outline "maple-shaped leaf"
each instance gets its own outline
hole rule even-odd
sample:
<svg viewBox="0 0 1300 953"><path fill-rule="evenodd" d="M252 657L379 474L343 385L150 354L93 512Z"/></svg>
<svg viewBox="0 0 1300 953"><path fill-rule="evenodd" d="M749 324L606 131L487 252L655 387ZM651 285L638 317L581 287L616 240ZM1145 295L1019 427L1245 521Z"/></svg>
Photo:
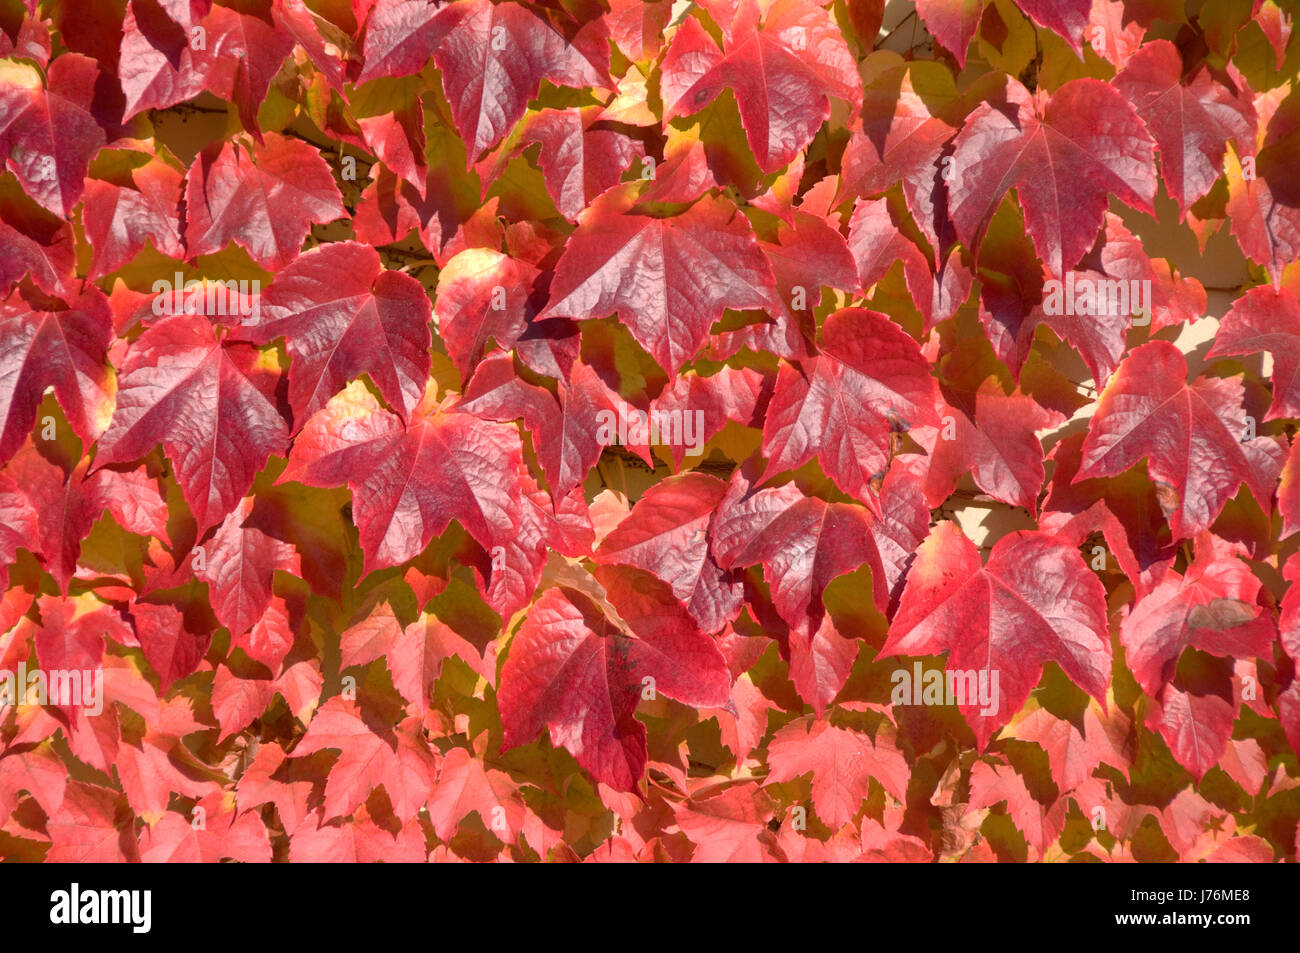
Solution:
<svg viewBox="0 0 1300 953"><path fill-rule="evenodd" d="M772 862L774 858L761 838L767 833L767 823L773 813L773 806L770 798L752 783L730 785L724 792L705 798L692 798L675 805L673 809L678 827L695 846L691 859L693 863L759 863Z"/></svg>
<svg viewBox="0 0 1300 953"><path fill-rule="evenodd" d="M1185 79L1183 59L1175 45L1167 40L1158 40L1145 44L1127 60L1112 84L1134 104L1160 149L1163 178L1170 194L1176 199L1183 215L1222 178L1224 154L1229 140L1235 141L1239 155L1253 151L1256 133L1256 117L1248 86L1234 69L1238 90L1216 80L1204 66Z"/></svg>
<svg viewBox="0 0 1300 953"><path fill-rule="evenodd" d="M191 560L196 578L208 583L210 602L218 620L235 637L241 636L264 615L272 599L272 582L274 571L280 570L297 575L301 572L299 558L292 545L267 533L253 516L254 498L246 497L239 502L212 534L202 544L203 554L200 562L196 554Z"/></svg>
<svg viewBox="0 0 1300 953"><path fill-rule="evenodd" d="M576 232L567 240L551 285L549 302L539 318L566 317L579 320L603 318L616 312L640 345L669 373L675 376L694 356L725 309L764 308L772 303L775 286L771 268L746 217L724 199L704 198L680 215L669 218L654 218L625 211L632 192L617 188L586 209Z"/></svg>
<svg viewBox="0 0 1300 953"><path fill-rule="evenodd" d="M516 793L517 785L503 771L487 766L481 758L464 748L456 747L447 753L440 767L438 779L428 802L429 817L438 838L446 842L451 840L462 820L471 813L477 813L485 828L502 835L501 839L508 842L514 839L510 834L522 831L526 809ZM502 830L495 824L501 818L506 829Z"/></svg>
<svg viewBox="0 0 1300 953"><path fill-rule="evenodd" d="M107 640L111 638L120 644L133 645L136 641L134 634L114 608L101 602L92 595L86 594L71 597L41 596L37 601L41 622L35 627L34 642L37 656L43 669L70 672L92 672L101 667ZM78 706L73 705L64 709L75 712Z"/></svg>
<svg viewBox="0 0 1300 953"><path fill-rule="evenodd" d="M1044 477L1042 444L1036 432L1065 423L1065 415L1045 408L1032 398L1019 392L1007 395L995 378L988 378L973 396L973 414L960 407L941 406L941 426L936 429L927 428L916 437L929 453L925 482L927 502L936 508L951 495L960 476L970 471L975 484L995 499L1035 512Z"/></svg>
<svg viewBox="0 0 1300 953"><path fill-rule="evenodd" d="M279 372L267 369L259 351L244 342L219 340L211 321L200 315L177 315L161 319L131 344L119 369L117 404L110 426L99 443L95 466L135 461L160 443L175 467L182 492L202 532L225 518L241 501L270 455L284 453L289 430L274 401Z"/></svg>
<svg viewBox="0 0 1300 953"><path fill-rule="evenodd" d="M1252 289L1234 301L1231 308L1221 321L1207 360L1229 355L1248 354L1267 351L1273 355L1274 369L1269 379L1273 389L1272 400L1265 420L1300 417L1300 301L1291 289L1262 286Z"/></svg>
<svg viewBox="0 0 1300 953"><path fill-rule="evenodd" d="M429 795L436 772L435 758L418 730L418 719L410 718L396 725L380 724L377 717L368 717L355 703L336 696L325 703L314 715L306 733L291 754L295 758L325 749L337 749L341 755L326 780L324 820L351 815L377 787L383 786L398 818L405 821L415 816Z"/></svg>
<svg viewBox="0 0 1300 953"><path fill-rule="evenodd" d="M643 150L639 142L612 128L600 128L597 123L601 112L600 106L583 108L545 109L525 119L520 128L519 137L520 149L535 143L540 145L538 160L549 195L562 215L570 221L576 221L592 199L619 183L623 174Z"/></svg>
<svg viewBox="0 0 1300 953"><path fill-rule="evenodd" d="M493 3L488 0L469 0L442 8L433 27L443 33L434 52L434 62L442 73L443 86L456 128L468 146L467 155L471 162L485 149L495 145L525 113L528 101L537 96L543 79L560 86L609 88L613 85L608 73L608 48L605 42L572 42L529 8L513 2Z"/></svg>
<svg viewBox="0 0 1300 953"><path fill-rule="evenodd" d="M1101 226L1110 195L1130 206L1154 215L1153 201L1157 187L1153 141L1133 106L1116 89L1091 78L1069 81L1048 99L1041 92L1035 97L1016 81L1008 78L1003 103L983 102L971 113L954 142L952 177L948 183L949 209L959 237L968 247L976 247L1005 193L1016 187L1028 231L1039 257L1053 274L1061 278L1090 249Z"/></svg>
<svg viewBox="0 0 1300 953"><path fill-rule="evenodd" d="M267 678L264 670L250 661L237 656L233 656L217 668L212 684L211 695L213 713L221 730L219 742L243 731L264 713L277 694L282 697L291 714L303 723L309 723L320 699L323 682L318 659L304 658L287 665L273 677Z"/></svg>
<svg viewBox="0 0 1300 953"><path fill-rule="evenodd" d="M984 0L917 0L916 11L933 37L946 49L954 55L959 67L965 68L968 47L979 25L984 8Z"/></svg>
<svg viewBox="0 0 1300 953"><path fill-rule="evenodd" d="M518 531L520 519L518 479L523 454L517 429L509 426L491 423L467 413L440 410L429 392L405 425L398 416L382 407L361 382L353 382L307 422L296 440L280 482L293 480L313 486L333 487L347 484L353 492L353 504L367 571L400 564L416 555L455 518L486 550L511 538Z"/></svg>
<svg viewBox="0 0 1300 953"><path fill-rule="evenodd" d="M421 400L430 371L430 332L431 304L421 284L409 275L385 270L375 249L355 242L334 242L306 252L283 270L260 298L260 321L253 332L255 342L266 343L285 336L291 361L289 372L289 397L298 427L352 380L366 372L384 398L406 418Z"/></svg>
<svg viewBox="0 0 1300 953"><path fill-rule="evenodd" d="M244 248L258 265L275 273L298 256L311 225L329 222L346 215L341 196L326 162L315 148L300 140L268 132L263 145L248 152L233 142L215 143L197 156L188 173L185 196L187 215L185 241L190 257L218 253L231 241Z"/></svg>
<svg viewBox="0 0 1300 953"><path fill-rule="evenodd" d="M768 762L771 768L765 784L790 781L801 775L812 773L812 800L819 817L833 829L838 829L855 817L869 793L869 782L874 777L890 795L901 801L905 799L909 770L903 755L883 742L878 744L868 737L856 731L831 725L827 720L797 720L778 731L768 746Z"/></svg>
<svg viewBox="0 0 1300 953"><path fill-rule="evenodd" d="M107 350L113 339L112 312L107 298L92 285L81 294L64 301L17 290L0 304L0 462L10 459L32 429L44 391L51 386L74 432L87 444L102 435L112 409L113 384L107 362Z"/></svg>
<svg viewBox="0 0 1300 953"><path fill-rule="evenodd" d="M981 751L993 733L1016 713L1040 679L1044 663L1055 661L1079 686L1103 703L1110 680L1111 656L1103 585L1084 563L1077 550L1044 533L1023 530L1004 537L994 545L987 564L981 565L979 551L951 522L937 525L918 549L880 657L948 653L946 666L949 671L983 673L991 689L994 676L998 678L997 697L986 707L971 697L958 706L973 729Z"/></svg>
<svg viewBox="0 0 1300 953"><path fill-rule="evenodd" d="M36 70L13 63L0 76L0 153L4 153L6 169L14 173L24 190L44 208L67 219L83 194L90 161L107 139L91 110L100 70L95 60L77 53L64 53L51 62L43 89Z"/></svg>
<svg viewBox="0 0 1300 953"><path fill-rule="evenodd" d="M145 830L141 843L141 860L146 863L218 863L225 859L248 863L269 863L272 859L272 847L266 827L257 810L236 811L229 796L214 794L199 800L188 816L174 811L167 812L159 823Z"/></svg>
<svg viewBox="0 0 1300 953"><path fill-rule="evenodd" d="M672 587L674 595L683 603L704 632L717 632L739 612L742 600L741 583L720 569L709 552L708 531L715 512L729 487L723 481L703 473L690 472L653 485L637 503L628 517L604 538L594 557L601 563L632 565L655 575Z"/></svg>
<svg viewBox="0 0 1300 953"><path fill-rule="evenodd" d="M439 272L435 308L438 332L463 379L469 381L477 365L484 359L490 339L503 349L512 349L527 329L530 317L536 311L529 306L533 283L541 272L534 266L489 248L469 248L454 255Z"/></svg>
<svg viewBox="0 0 1300 953"><path fill-rule="evenodd" d="M50 847L45 859L53 863L119 863L139 861L139 850L134 831L135 819L125 807L121 794L116 791L77 780L70 782L59 809L50 817L47 825L50 838Z"/></svg>
<svg viewBox="0 0 1300 953"><path fill-rule="evenodd" d="M1127 664L1145 692L1154 697L1172 676L1181 652L1189 646L1220 656L1239 658L1267 657L1275 632L1272 620L1255 602L1262 584L1244 560L1245 550L1207 532L1196 536L1194 559L1183 575L1173 570L1135 605L1121 624L1120 637L1125 648Z"/></svg>
<svg viewBox="0 0 1300 953"><path fill-rule="evenodd" d="M87 239L95 251L89 278L98 279L126 265L150 242L163 255L178 259L185 257L180 225L181 173L161 161L153 161L131 173L131 187L97 179L87 179L82 217Z"/></svg>
<svg viewBox="0 0 1300 953"><path fill-rule="evenodd" d="M239 13L224 6L211 6L196 15L190 11L178 21L164 15L151 0L130 0L123 22L119 76L125 101L124 121L150 109L163 109L207 91L236 103L245 128L257 133L255 113L279 67L292 48L292 40L256 15Z"/></svg>
<svg viewBox="0 0 1300 953"><path fill-rule="evenodd" d="M549 588L532 608L512 643L500 677L498 696L504 731L502 751L530 742L547 727L553 744L567 748L593 777L619 791L636 791L647 761L645 726L633 717L638 703L647 688L693 707L719 707L727 704L730 680L724 657L710 637L702 633L666 584L641 571L624 567L597 567L596 577L617 617L590 596L569 587Z"/></svg>
<svg viewBox="0 0 1300 953"><path fill-rule="evenodd" d="M767 476L794 469L816 456L825 472L842 491L876 509L879 483L889 466L891 433L922 424L936 424L937 389L928 364L915 340L883 314L858 308L839 310L826 319L821 332L821 354L797 365L782 363L763 427L763 451L768 459Z"/></svg>
<svg viewBox="0 0 1300 953"><path fill-rule="evenodd" d="M1122 738L1115 737L1110 726L1102 721L1093 706L1089 705L1074 717L1068 718L1059 717L1044 708L1038 708L1016 724L1014 731L1016 737L1040 745L1048 755L1053 779L1062 793L1067 793L1085 783L1101 763L1123 768L1128 762L1121 749Z"/></svg>
<svg viewBox="0 0 1300 953"><path fill-rule="evenodd" d="M661 65L664 122L700 111L726 89L733 91L751 151L763 172L773 172L789 163L811 140L831 112L831 96L845 101L855 113L862 103L861 82L852 57L840 31L829 13L809 0L780 0L764 7L761 25L756 1L742 0L737 18L725 36L724 49L720 50L698 20L687 18L675 34Z"/></svg>
<svg viewBox="0 0 1300 953"><path fill-rule="evenodd" d="M1117 475L1146 457L1149 476L1155 482L1175 540L1187 538L1210 526L1228 500L1244 482L1257 499L1268 505L1285 450L1271 437L1248 438L1241 380L1226 378L1200 378L1188 386L1186 359L1172 343L1155 341L1133 350L1111 379L1101 397L1083 446L1081 465L1073 480Z"/></svg>
<svg viewBox="0 0 1300 953"><path fill-rule="evenodd" d="M251 659L260 663L273 673L280 672L286 657L294 642L296 620L292 618L289 607L282 597L272 595L265 611L249 630L241 635L232 636L232 646L242 649Z"/></svg>
<svg viewBox="0 0 1300 953"><path fill-rule="evenodd" d="M69 780L67 769L60 758L44 745L28 751L7 753L0 760L0 812L7 818L11 817L23 791L32 796L48 816L52 817L61 807Z"/></svg>
<svg viewBox="0 0 1300 953"><path fill-rule="evenodd" d="M21 544L43 557L48 570L64 591L76 571L82 544L96 521L107 512L126 530L168 541L165 505L156 483L140 470L121 472L102 468L87 476L89 461L80 461L67 468L67 463L55 463L43 457L33 445L28 445L11 461L6 471L24 487L27 499L36 510L38 529Z"/></svg>
<svg viewBox="0 0 1300 953"><path fill-rule="evenodd" d="M218 791L218 783L206 767L182 741L183 737L208 728L194 718L190 699L182 697L161 700L154 694L139 713L145 720L143 736L133 742L125 738L118 747L112 767L132 809L151 826L161 820L173 793L197 799ZM110 693L106 701L117 701Z"/></svg>
<svg viewBox="0 0 1300 953"><path fill-rule="evenodd" d="M345 630L340 637L341 654L340 668L365 664L383 656L390 671L394 686L413 712L422 715L428 707L433 687L447 658L458 657L480 674L487 675L480 651L444 623L432 615L423 615L410 625L402 627L387 603L379 603L367 617Z"/></svg>
<svg viewBox="0 0 1300 953"><path fill-rule="evenodd" d="M925 255L897 226L885 198L873 201L857 200L850 220L849 247L857 266L860 284L864 288L870 288L887 275L895 262L902 261L904 277L917 307L926 318L927 327L933 323L934 281Z"/></svg>
<svg viewBox="0 0 1300 953"><path fill-rule="evenodd" d="M816 627L822 614L821 593L832 580L867 563L872 570L873 600L882 613L888 610L908 560L926 534L930 516L919 488L899 472L885 481L881 498L881 518L852 503L831 503L806 495L793 483L752 492L738 471L725 498L719 502L709 532L711 553L723 569L741 568L762 562L777 613L794 628Z"/></svg>

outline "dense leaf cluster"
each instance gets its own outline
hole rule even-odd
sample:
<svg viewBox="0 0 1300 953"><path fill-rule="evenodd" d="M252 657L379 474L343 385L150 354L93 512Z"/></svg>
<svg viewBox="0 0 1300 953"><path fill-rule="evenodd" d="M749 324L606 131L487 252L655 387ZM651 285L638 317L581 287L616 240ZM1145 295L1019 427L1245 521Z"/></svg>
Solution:
<svg viewBox="0 0 1300 953"><path fill-rule="evenodd" d="M1300 91L1292 6L1272 0L918 0L901 20L879 0L456 0L17 0L0 4L0 799L0 857L24 860L1296 860L1300 814L1300 477Z"/></svg>

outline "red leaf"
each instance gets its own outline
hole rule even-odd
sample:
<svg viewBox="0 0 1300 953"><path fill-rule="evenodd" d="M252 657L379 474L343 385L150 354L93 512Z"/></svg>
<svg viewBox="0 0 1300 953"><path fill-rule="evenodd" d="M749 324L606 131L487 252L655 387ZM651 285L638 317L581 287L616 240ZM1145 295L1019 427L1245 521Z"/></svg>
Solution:
<svg viewBox="0 0 1300 953"><path fill-rule="evenodd" d="M498 355L486 360L469 387L459 408L491 420L511 420L522 418L533 435L533 442L554 497L562 499L583 482L610 441L602 439L602 420L630 420L630 406L607 387L594 370L583 364L575 364L567 387L560 386L560 401L543 388L528 383L518 378L508 355Z"/></svg>
<svg viewBox="0 0 1300 953"><path fill-rule="evenodd" d="M404 418L410 415L423 396L430 369L429 358L431 305L422 285L408 275L385 270L375 249L351 241L324 245L305 253L281 272L260 300L261 322L253 333L257 343L266 343L284 335L292 362L289 373L289 395L298 428L349 382L365 372L392 407Z"/></svg>
<svg viewBox="0 0 1300 953"><path fill-rule="evenodd" d="M669 587L634 569L599 567L596 573L619 617L612 618L588 596L573 589L551 588L537 601L515 637L501 675L498 697L504 728L503 751L531 741L547 726L553 744L565 746L596 779L620 791L636 791L646 765L645 728L633 715L645 687L696 708L726 705L730 680L723 656L711 639L702 633L670 592Z"/></svg>
<svg viewBox="0 0 1300 953"><path fill-rule="evenodd" d="M768 798L754 784L739 784L727 788L723 793L701 800L692 799L675 806L674 811L679 828L695 846L691 859L696 863L760 863L774 860L759 836L766 832L767 822L773 812Z"/></svg>
<svg viewBox="0 0 1300 953"><path fill-rule="evenodd" d="M1025 836L1027 841L1041 857L1048 844L1056 839L1064 826L1065 812L1063 803L1059 800L1056 805L1046 805L1034 798L1020 774L1008 767L997 768L984 761L976 761L971 770L969 810L973 811L994 806L1001 802L1006 802L1007 812L1016 826Z"/></svg>
<svg viewBox="0 0 1300 953"><path fill-rule="evenodd" d="M1027 229L1040 258L1055 276L1062 277L1090 248L1102 223L1109 194L1131 206L1154 215L1153 201L1157 186L1154 164L1154 143L1132 105L1112 88L1092 79L1078 79L1065 84L1044 104L1012 79L1006 83L1006 104L981 103L971 114L955 141L953 176L948 184L951 217L962 242L975 246L1007 190L1014 186L1024 210Z"/></svg>
<svg viewBox="0 0 1300 953"><path fill-rule="evenodd" d="M822 354L796 365L782 364L763 428L763 452L768 458L767 476L798 468L816 455L826 473L840 489L876 510L879 484L889 466L891 432L936 421L936 389L929 366L915 340L881 313L854 308L839 311L828 317L821 331Z"/></svg>
<svg viewBox="0 0 1300 953"><path fill-rule="evenodd" d="M787 164L808 144L831 112L830 96L846 101L854 112L861 106L861 84L853 59L832 16L809 0L779 0L765 9L761 27L758 23L758 5L752 0L742 0L739 18L744 24L728 31L723 51L719 51L698 21L688 18L677 31L661 65L664 122L697 112L728 88L735 95L751 151L763 172L773 172Z"/></svg>
<svg viewBox="0 0 1300 953"><path fill-rule="evenodd" d="M326 782L323 818L327 820L352 814L377 786L384 788L398 818L405 822L415 816L429 795L436 770L434 757L417 731L418 722L410 718L395 727L371 723L354 704L337 697L326 702L314 716L305 735L291 753L294 758L325 749L336 749L341 753Z"/></svg>
<svg viewBox="0 0 1300 953"><path fill-rule="evenodd" d="M180 230L181 174L164 163L156 161L132 172L133 189L95 179L87 180L82 219L87 238L95 252L89 277L97 279L114 272L130 262L150 242L163 255L179 259L185 256Z"/></svg>
<svg viewBox="0 0 1300 953"><path fill-rule="evenodd" d="M195 577L209 584L209 599L218 620L235 637L241 636L265 614L271 602L273 573L278 569L297 575L301 572L299 558L292 545L269 534L260 527L254 513L254 499L246 498L240 501L203 545L204 553L202 563L195 566Z"/></svg>
<svg viewBox="0 0 1300 953"><path fill-rule="evenodd" d="M1018 392L1006 395L995 378L989 378L973 396L974 414L947 404L942 408L941 427L918 434L917 439L931 453L925 483L927 503L933 507L940 506L954 491L959 477L970 471L976 485L995 499L1024 508L1035 514L1044 476L1042 443L1035 432L1058 426L1065 422L1064 415L1044 408L1033 399Z"/></svg>
<svg viewBox="0 0 1300 953"><path fill-rule="evenodd" d="M1188 386L1186 359L1171 343L1156 341L1133 350L1110 381L1102 395L1082 449L1082 463L1073 481L1119 474L1145 457L1175 540L1187 538L1209 526L1243 482L1267 506L1285 451L1270 437L1243 440L1246 430L1241 381L1229 378L1201 378Z"/></svg>
<svg viewBox="0 0 1300 953"><path fill-rule="evenodd" d="M507 842L513 841L523 827L525 810L524 804L516 795L516 784L503 772L486 766L483 760L464 748L457 747L448 752L441 766L437 783L428 803L429 817L438 838L445 842L451 840L462 820L471 813L477 813L485 828L506 835L500 838ZM503 813L506 830L501 832L495 824L498 808Z"/></svg>
<svg viewBox="0 0 1300 953"><path fill-rule="evenodd" d="M1255 104L1265 136L1255 158L1255 175L1247 177L1244 169L1229 166L1229 195L1226 211L1242 252L1253 261L1265 267L1276 285L1280 282L1283 269L1300 255L1300 200L1291 171L1300 159L1300 136L1295 135L1300 119L1300 96L1293 92L1279 103L1275 100L1284 90L1277 90L1259 97Z"/></svg>
<svg viewBox="0 0 1300 953"><path fill-rule="evenodd" d="M983 0L917 0L916 10L935 39L955 56L959 67L965 69L968 46L979 25L984 6Z"/></svg>
<svg viewBox="0 0 1300 953"><path fill-rule="evenodd" d="M139 850L134 834L134 818L128 820L121 809L121 795L114 791L79 781L69 782L61 807L48 821L51 845L45 859L54 863L118 863L139 861Z"/></svg>
<svg viewBox="0 0 1300 953"><path fill-rule="evenodd" d="M360 533L366 571L397 565L415 556L455 518L486 549L514 537L520 525L519 478L522 450L516 429L487 422L466 413L440 411L427 395L407 424L381 406L360 383L352 383L309 420L296 439L288 465L278 482L294 480L314 486L349 486L353 492L354 517Z"/></svg>
<svg viewBox="0 0 1300 953"><path fill-rule="evenodd" d="M958 706L974 731L981 751L993 733L1016 713L1039 680L1045 661L1055 661L1073 680L1103 704L1110 677L1111 652L1106 623L1105 589L1073 548L1045 534L1021 530L997 541L985 566L981 566L978 550L952 523L940 523L920 547L908 573L899 608L879 656L948 653L947 667L950 671L987 672L990 686L995 675L998 679L996 710L985 712L974 698Z"/></svg>
<svg viewBox="0 0 1300 953"><path fill-rule="evenodd" d="M130 346L119 370L117 404L111 424L99 443L96 465L135 461L160 443L176 469L181 488L201 531L223 520L240 502L270 455L284 453L289 431L272 398L278 374L264 370L258 351L244 343L219 341L210 322L202 316L178 315L161 319Z"/></svg>
<svg viewBox="0 0 1300 953"><path fill-rule="evenodd" d="M448 626L433 616L423 615L415 622L403 629L388 605L381 603L363 620L341 634L341 669L363 664L384 656L395 686L414 714L423 715L428 707L433 687L447 658L458 657L479 674L487 675L481 653Z"/></svg>
<svg viewBox="0 0 1300 953"><path fill-rule="evenodd" d="M158 824L144 831L141 843L141 861L148 863L218 863L224 859L250 863L269 863L272 859L272 848L266 828L256 810L238 812L219 795L210 795L198 801L189 816L169 811Z"/></svg>
<svg viewBox="0 0 1300 953"><path fill-rule="evenodd" d="M424 67L446 31L445 18L437 18L439 7L428 0L377 0L365 22L365 37L362 47L363 67L357 79L358 85L382 76L403 76L417 72Z"/></svg>
<svg viewBox="0 0 1300 953"><path fill-rule="evenodd" d="M545 109L525 121L520 132L520 147L540 142L539 164L543 172L547 191L562 215L571 221L576 221L592 199L619 183L623 174L643 150L640 143L613 129L597 128L593 125L601 112L599 107Z"/></svg>
<svg viewBox="0 0 1300 953"><path fill-rule="evenodd" d="M487 248L471 248L454 255L439 272L435 309L439 334L463 379L468 382L487 353L489 340L495 341L498 348L513 349L526 330L535 310L529 307L533 284L540 272L532 265Z"/></svg>
<svg viewBox="0 0 1300 953"><path fill-rule="evenodd" d="M166 693L174 682L195 672L202 661L210 641L210 636L198 636L186 630L182 613L172 605L137 602L130 609L135 627L135 633L147 661L159 677L161 692Z"/></svg>
<svg viewBox="0 0 1300 953"><path fill-rule="evenodd" d="M1242 557L1247 556L1243 548L1226 542L1208 533L1201 533L1196 540L1194 560L1183 575L1172 570L1134 606L1121 625L1120 637L1126 651L1126 662L1144 691L1152 697L1158 696L1162 687L1171 679L1182 650L1189 646L1220 656L1239 658L1268 657L1275 630L1272 620L1255 604L1261 585Z"/></svg>
<svg viewBox="0 0 1300 953"><path fill-rule="evenodd" d="M833 829L838 829L855 817L868 795L870 779L876 778L889 794L901 801L905 799L909 769L902 755L891 747L876 743L855 731L833 726L825 721L804 721L789 724L777 733L770 743L768 757L771 770L764 784L784 782L810 772L812 776L812 798L819 817Z"/></svg>
<svg viewBox="0 0 1300 953"><path fill-rule="evenodd" d="M185 240L191 257L217 253L232 241L246 249L256 263L267 270L278 271L298 256L311 225L332 221L347 214L327 164L317 151L304 142L272 133L265 136L266 144L248 154L233 143L215 144L201 153L190 168L186 188L187 223Z"/></svg>
<svg viewBox="0 0 1300 953"><path fill-rule="evenodd" d="M468 146L467 157L471 163L485 149L495 145L525 113L527 102L538 94L543 79L562 86L611 88L606 45L572 43L527 7L511 2L493 3L488 0L469 0L442 8L432 29L445 33L434 52L434 61L442 73L443 86L457 130Z"/></svg>
<svg viewBox="0 0 1300 953"><path fill-rule="evenodd" d="M925 535L930 519L920 492L902 473L885 481L881 502L882 517L876 517L864 508L848 503L830 503L805 495L792 483L751 493L743 477L735 476L727 496L720 502L709 531L713 556L723 569L741 568L762 562L777 611L792 628L807 629L810 636L820 620L822 591L834 579L867 563L872 569L874 603L883 612L889 608L907 561Z"/></svg>
<svg viewBox="0 0 1300 953"><path fill-rule="evenodd" d="M1275 364L1270 379L1273 389L1273 398L1265 420L1300 417L1300 301L1290 289L1263 286L1252 289L1237 299L1222 320L1207 358L1211 360L1227 355L1249 354L1267 351L1273 355Z"/></svg>
<svg viewBox="0 0 1300 953"><path fill-rule="evenodd" d="M0 307L0 462L10 459L36 423L36 411L46 388L52 387L75 433L87 444L102 435L111 409L112 391L106 357L113 338L112 315L106 297L93 286L67 303L35 294L13 293Z"/></svg>
<svg viewBox="0 0 1300 953"><path fill-rule="evenodd" d="M739 613L742 597L740 583L722 571L709 553L708 532L714 513L729 488L722 480L700 473L685 473L652 486L624 521L605 537L595 554L598 561L607 565L624 564L648 571L671 586L675 597L683 603L703 632L716 632Z"/></svg>
<svg viewBox="0 0 1300 953"><path fill-rule="evenodd" d="M1125 61L1124 67L1113 80L1113 85L1134 104L1160 149L1163 177L1169 192L1178 202L1183 216L1194 203L1205 196L1221 176L1227 141L1234 140L1239 155L1253 152L1257 122L1248 87L1239 75L1235 76L1238 90L1215 80L1204 67L1185 80L1183 60L1174 44L1164 39L1147 43Z"/></svg>
<svg viewBox="0 0 1300 953"><path fill-rule="evenodd" d="M676 218L652 218L625 212L630 192L616 189L587 210L559 260L550 291L550 301L540 317L602 318L616 312L635 338L665 370L674 375L692 359L725 309L763 308L772 302L774 283L771 268L760 249L747 219L725 200L705 198Z"/></svg>
<svg viewBox="0 0 1300 953"><path fill-rule="evenodd" d="M39 75L32 69L30 85L8 77L0 85L0 150L6 157L6 168L14 174L28 195L50 212L68 219L83 194L89 163L106 141L104 132L90 110L100 72L96 61L76 53L65 53L51 62L44 90L39 87ZM23 74L16 71L8 75L16 78Z"/></svg>

